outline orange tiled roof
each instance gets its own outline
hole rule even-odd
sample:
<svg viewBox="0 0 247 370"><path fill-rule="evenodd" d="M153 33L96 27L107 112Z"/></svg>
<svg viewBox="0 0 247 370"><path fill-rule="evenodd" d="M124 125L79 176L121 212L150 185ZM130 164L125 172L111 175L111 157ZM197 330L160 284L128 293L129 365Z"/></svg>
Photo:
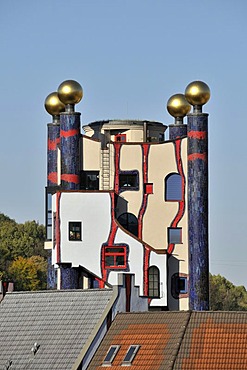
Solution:
<svg viewBox="0 0 247 370"><path fill-rule="evenodd" d="M95 355L88 369L97 370L105 368L102 364L111 345L119 345L120 347L111 365L111 369L123 369L122 362L130 345L141 345L131 365L131 370L216 370L247 370L247 312L219 312L155 312L118 314Z"/></svg>
<svg viewBox="0 0 247 370"><path fill-rule="evenodd" d="M174 370L243 370L247 370L247 312L219 312L193 312L192 314L182 342L178 356L175 363Z"/></svg>
<svg viewBox="0 0 247 370"><path fill-rule="evenodd" d="M165 316L163 312L147 312L145 313L132 313L118 314L110 329L96 354L93 359L88 369L95 370L106 368L102 365L107 352L111 345L119 345L120 348L111 365L111 369L119 369L123 370L122 362L127 352L128 348L132 345L141 345L131 365L131 370L147 370L164 369L164 365L173 364L174 360L174 350L177 350L180 339L184 332L189 316L189 312L167 312Z"/></svg>

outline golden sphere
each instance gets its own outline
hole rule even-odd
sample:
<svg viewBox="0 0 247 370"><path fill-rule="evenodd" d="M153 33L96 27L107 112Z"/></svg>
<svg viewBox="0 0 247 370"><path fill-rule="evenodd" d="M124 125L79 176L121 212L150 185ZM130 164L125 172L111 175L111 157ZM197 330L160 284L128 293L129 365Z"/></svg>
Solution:
<svg viewBox="0 0 247 370"><path fill-rule="evenodd" d="M167 103L167 109L170 115L176 118L177 117L183 117L187 115L190 112L191 106L185 98L186 97L182 94L176 94L172 96L171 96Z"/></svg>
<svg viewBox="0 0 247 370"><path fill-rule="evenodd" d="M207 103L210 98L210 90L207 84L201 81L194 81L189 84L186 88L185 92L185 96L189 103L193 105L197 105L201 106Z"/></svg>
<svg viewBox="0 0 247 370"><path fill-rule="evenodd" d="M58 96L57 92L52 92L52 93L48 95L45 101L44 105L47 112L53 116L55 115L59 115L60 113L65 111L65 106L60 100L58 97Z"/></svg>
<svg viewBox="0 0 247 370"><path fill-rule="evenodd" d="M58 96L59 98L65 105L70 104L76 104L80 102L83 96L83 90L80 84L77 82L73 80L66 80L59 85L58 90Z"/></svg>

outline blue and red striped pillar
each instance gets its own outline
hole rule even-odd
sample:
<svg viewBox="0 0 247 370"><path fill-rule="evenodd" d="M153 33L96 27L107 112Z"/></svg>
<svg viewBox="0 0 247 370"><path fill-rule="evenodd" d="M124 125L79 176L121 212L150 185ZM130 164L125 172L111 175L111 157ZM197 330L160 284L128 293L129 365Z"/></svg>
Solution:
<svg viewBox="0 0 247 370"><path fill-rule="evenodd" d="M80 189L80 172L79 159L80 131L80 112L64 112L60 114L60 137L61 159L61 188L64 190L76 190Z"/></svg>
<svg viewBox="0 0 247 370"><path fill-rule="evenodd" d="M190 301L189 305L191 310L209 310L209 268L208 245L208 114L190 114L188 117L188 203L188 224L189 246L189 297Z"/></svg>
<svg viewBox="0 0 247 370"><path fill-rule="evenodd" d="M58 184L58 179L57 172L58 168L57 157L57 148L60 143L60 122L55 122L53 123L49 123L47 126L47 131L48 135L47 140L47 187L51 187L59 185Z"/></svg>
<svg viewBox="0 0 247 370"><path fill-rule="evenodd" d="M200 81L196 81L187 87L189 103L193 104L194 109L193 113L188 115L187 127L188 147L188 176L187 180L188 186L188 227L189 249L189 308L192 310L209 310L209 262L208 239L208 114L202 113L202 105L209 101L210 93L208 86Z"/></svg>

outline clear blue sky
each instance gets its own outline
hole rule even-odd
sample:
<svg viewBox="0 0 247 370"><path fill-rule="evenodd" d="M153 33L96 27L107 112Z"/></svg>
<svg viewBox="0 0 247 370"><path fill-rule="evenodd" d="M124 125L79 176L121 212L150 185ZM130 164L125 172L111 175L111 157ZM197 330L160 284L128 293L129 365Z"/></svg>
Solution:
<svg viewBox="0 0 247 370"><path fill-rule="evenodd" d="M247 0L83 0L1 0L0 5L0 95L1 117L0 156L1 177L0 188L0 211L20 222L28 220L44 221L44 188L46 184L46 125L51 119L42 106L46 96L57 88L64 79L75 79L84 87L84 100L75 108L82 113L82 125L98 119L119 118L135 118L155 120L168 124L173 121L166 110L166 103L170 96L184 90L188 83L194 80L203 80L210 86L212 94L210 102L204 107L204 112L209 112L210 184L210 269L212 273L220 273L236 284L247 285L247 200L245 195L247 187L246 160L247 120L246 116L247 56Z"/></svg>

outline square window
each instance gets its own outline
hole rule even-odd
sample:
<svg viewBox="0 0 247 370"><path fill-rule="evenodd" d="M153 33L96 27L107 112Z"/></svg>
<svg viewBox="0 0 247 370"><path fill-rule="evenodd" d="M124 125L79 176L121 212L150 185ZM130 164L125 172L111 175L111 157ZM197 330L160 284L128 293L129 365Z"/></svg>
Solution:
<svg viewBox="0 0 247 370"><path fill-rule="evenodd" d="M144 193L147 194L153 194L153 183L145 183L144 186Z"/></svg>
<svg viewBox="0 0 247 370"><path fill-rule="evenodd" d="M126 246L105 246L104 249L104 258L105 268L108 269L125 269L127 266L127 257Z"/></svg>
<svg viewBox="0 0 247 370"><path fill-rule="evenodd" d="M169 244L181 244L182 242L182 228L169 228L168 231L168 240Z"/></svg>
<svg viewBox="0 0 247 370"><path fill-rule="evenodd" d="M138 171L121 171L119 174L119 187L120 191L133 190L139 190L139 182Z"/></svg>
<svg viewBox="0 0 247 370"><path fill-rule="evenodd" d="M82 226L81 222L69 222L69 240L72 241L81 241L82 239Z"/></svg>

